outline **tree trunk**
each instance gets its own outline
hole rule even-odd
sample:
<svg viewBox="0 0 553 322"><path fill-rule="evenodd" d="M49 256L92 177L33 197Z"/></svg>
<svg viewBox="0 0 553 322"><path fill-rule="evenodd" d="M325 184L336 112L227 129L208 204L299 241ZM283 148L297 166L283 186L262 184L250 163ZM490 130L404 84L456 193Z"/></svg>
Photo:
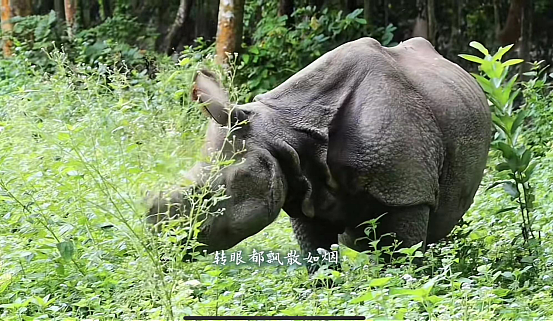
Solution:
<svg viewBox="0 0 553 322"><path fill-rule="evenodd" d="M239 51L242 42L243 20L244 8L245 0L221 0L219 10L218 25L216 51L217 62L222 65L228 63L228 58L227 53L234 53Z"/></svg>
<svg viewBox="0 0 553 322"><path fill-rule="evenodd" d="M77 0L64 0L65 16L66 17L67 31L69 39L72 39L76 30L76 20L77 4Z"/></svg>
<svg viewBox="0 0 553 322"><path fill-rule="evenodd" d="M310 0L309 2L311 6L316 6L317 10L319 10L319 12L324 4L324 0Z"/></svg>
<svg viewBox="0 0 553 322"><path fill-rule="evenodd" d="M36 1L32 1L33 9L33 14L41 15L45 15L49 13L54 7L54 1L52 0L34 0Z"/></svg>
<svg viewBox="0 0 553 322"><path fill-rule="evenodd" d="M279 7L278 15L281 16L287 15L289 17L289 21L293 12L294 4L293 0L280 0Z"/></svg>
<svg viewBox="0 0 553 322"><path fill-rule="evenodd" d="M438 45L436 43L436 32L437 30L435 12L435 1L433 0L427 0L427 5L426 10L427 8L428 28L428 39L434 46Z"/></svg>
<svg viewBox="0 0 553 322"><path fill-rule="evenodd" d="M164 50L166 54L170 55L178 45L183 36L186 32L185 29L185 25L188 21L194 0L181 0L180 3L175 20L170 29L164 40Z"/></svg>
<svg viewBox="0 0 553 322"><path fill-rule="evenodd" d="M498 39L500 45L503 46L510 44L517 44L519 39L521 35L521 23L523 7L526 0L511 0L507 19L503 29L499 32Z"/></svg>
<svg viewBox="0 0 553 322"><path fill-rule="evenodd" d="M358 4L356 0L346 0L345 4L342 3L341 6L341 8L345 8L345 11L349 13L350 13L357 9L358 8Z"/></svg>
<svg viewBox="0 0 553 322"><path fill-rule="evenodd" d="M372 26L372 9L371 0L364 0L364 17L367 22L368 27L369 26Z"/></svg>
<svg viewBox="0 0 553 322"><path fill-rule="evenodd" d="M428 25L426 5L426 0L416 0L417 12L417 16L413 30L413 37L423 37L428 39Z"/></svg>
<svg viewBox="0 0 553 322"><path fill-rule="evenodd" d="M4 57L8 57L12 56L13 52L12 48L13 44L9 37L10 37L13 27L12 23L9 20L13 17L10 2L9 0L1 0L1 18L3 37L3 53Z"/></svg>
<svg viewBox="0 0 553 322"><path fill-rule="evenodd" d="M494 24L495 38L498 39L499 39L499 35L501 31L501 26L500 11L500 7L499 9L500 3L499 5L500 0L493 0L494 12Z"/></svg>
<svg viewBox="0 0 553 322"><path fill-rule="evenodd" d="M449 39L449 44L448 53L456 52L459 46L460 28L460 21L459 17L461 13L460 10L461 5L460 1L454 0L452 1L453 7L452 11L453 15L451 22L451 31Z"/></svg>
<svg viewBox="0 0 553 322"><path fill-rule="evenodd" d="M384 0L384 26L388 26L389 22L389 0Z"/></svg>
<svg viewBox="0 0 553 322"><path fill-rule="evenodd" d="M278 14L280 16L287 16L287 18L286 25L289 27L293 25L293 21L292 14L294 11L294 1L292 0L280 0Z"/></svg>
<svg viewBox="0 0 553 322"><path fill-rule="evenodd" d="M32 15L32 4L31 0L1 0L1 20L3 36L3 51L4 57L9 57L13 55L13 43L9 37L10 37L13 30L13 24L11 20L14 16L18 16L23 17L27 16Z"/></svg>
<svg viewBox="0 0 553 322"><path fill-rule="evenodd" d="M11 0L11 4L13 15L22 17L29 16L33 14L32 4L32 0Z"/></svg>
<svg viewBox="0 0 553 322"><path fill-rule="evenodd" d="M532 31L533 23L532 25L533 13L533 0L526 0L522 11L521 20L521 35L519 49L519 58L524 59L525 63L521 64L519 72L522 76L523 73L528 71L530 64L530 52L532 41Z"/></svg>
<svg viewBox="0 0 553 322"><path fill-rule="evenodd" d="M216 36L217 30L217 24L212 23L218 19L218 12L219 2L216 0L204 0L196 2L194 10L197 14L190 19L195 19L195 30L194 37L203 37L209 41Z"/></svg>
<svg viewBox="0 0 553 322"><path fill-rule="evenodd" d="M54 0L54 11L57 13L58 19L63 20L65 20L65 13L64 4L64 0Z"/></svg>
<svg viewBox="0 0 553 322"><path fill-rule="evenodd" d="M94 0L79 0L81 1L81 5L79 9L81 9L82 24L85 29L90 27L91 23L91 13L92 1Z"/></svg>
<svg viewBox="0 0 553 322"><path fill-rule="evenodd" d="M108 18L112 16L112 6L110 0L104 0L100 2L100 15L102 20L106 20Z"/></svg>

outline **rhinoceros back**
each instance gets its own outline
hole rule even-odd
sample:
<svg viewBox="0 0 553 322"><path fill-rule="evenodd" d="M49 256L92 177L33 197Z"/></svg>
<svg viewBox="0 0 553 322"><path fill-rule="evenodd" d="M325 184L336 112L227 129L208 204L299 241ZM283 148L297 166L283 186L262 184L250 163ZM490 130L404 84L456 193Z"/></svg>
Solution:
<svg viewBox="0 0 553 322"><path fill-rule="evenodd" d="M421 38L414 38L388 50L400 65L411 66L403 71L419 92L429 100L431 109L442 134L443 145L445 152L443 166L440 174L438 208L431 215L428 234L428 243L444 238L470 206L481 181L487 158L491 136L491 114L485 95L473 77L457 65L445 59L435 51L429 42Z"/></svg>
<svg viewBox="0 0 553 322"><path fill-rule="evenodd" d="M260 102L274 109L295 131L303 133L317 133L317 138L298 147L302 165L310 169L310 163L327 163L332 175L339 184L338 196L366 194L385 206L407 206L427 203L432 209L429 227L429 241L447 234L470 205L480 182L486 161L490 138L491 120L484 95L470 75L438 54L426 40L417 37L392 48L383 48L375 39L365 38L343 45L326 54L273 90L255 98ZM313 186L313 197L324 196L319 190L324 190L323 183ZM306 177L317 183L317 173L307 172ZM318 153L301 153L305 146Z"/></svg>

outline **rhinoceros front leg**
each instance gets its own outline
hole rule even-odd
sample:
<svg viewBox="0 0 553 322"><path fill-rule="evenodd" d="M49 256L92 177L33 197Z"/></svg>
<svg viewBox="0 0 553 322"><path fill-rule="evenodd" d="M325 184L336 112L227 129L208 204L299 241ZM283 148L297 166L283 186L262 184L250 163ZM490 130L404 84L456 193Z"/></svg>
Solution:
<svg viewBox="0 0 553 322"><path fill-rule="evenodd" d="M310 252L312 256L319 256L317 249L320 248L330 251L331 245L338 244L338 236L339 232L336 229L336 227L324 221L303 217L294 218L290 218L293 230L304 257L307 257ZM307 263L307 269L309 274L312 274L316 272L320 265L316 263ZM319 264L323 260L319 257Z"/></svg>

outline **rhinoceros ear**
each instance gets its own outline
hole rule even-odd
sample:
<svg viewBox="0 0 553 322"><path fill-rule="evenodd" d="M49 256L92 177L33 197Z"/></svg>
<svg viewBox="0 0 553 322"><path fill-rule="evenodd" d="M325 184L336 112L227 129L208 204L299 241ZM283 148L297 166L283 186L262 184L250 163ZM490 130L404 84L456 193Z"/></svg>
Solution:
<svg viewBox="0 0 553 322"><path fill-rule="evenodd" d="M192 96L193 99L206 104L203 110L208 116L212 118L221 125L225 126L229 125L229 121L233 124L239 123L247 118L246 114L237 107L231 107L227 92L223 88L221 84L214 73L206 70L202 70L197 73L194 80L194 84Z"/></svg>

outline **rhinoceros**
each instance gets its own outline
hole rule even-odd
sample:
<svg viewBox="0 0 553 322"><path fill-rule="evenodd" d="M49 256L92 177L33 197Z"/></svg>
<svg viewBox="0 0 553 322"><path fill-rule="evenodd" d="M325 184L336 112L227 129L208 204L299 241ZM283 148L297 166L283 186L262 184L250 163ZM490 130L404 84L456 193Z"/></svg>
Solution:
<svg viewBox="0 0 553 322"><path fill-rule="evenodd" d="M240 124L232 135L245 146L245 151L237 156L237 163L221 171L217 185L224 184L228 198L216 204L224 214L205 218L198 237L208 252L228 249L272 223L283 209L289 217L294 233L303 253L316 253L319 248L328 249L339 242L357 251L370 250L362 223L378 217L377 236L396 236L382 241L389 244L395 239L405 247L436 242L448 235L470 206L483 176L491 138L491 114L485 95L472 77L460 67L444 58L424 38L412 38L392 48L386 48L373 38L364 38L342 45L324 55L271 91L255 97L252 103L231 106L226 92L212 72L199 72L195 80L194 95L205 107L211 118L207 133L206 151L222 150L226 155L231 153L226 139L229 127ZM168 200L160 197L153 201L148 220L154 223L167 218L159 214L179 215L186 211L187 203L181 192L175 191ZM192 173L198 181L205 164L198 164Z"/></svg>

